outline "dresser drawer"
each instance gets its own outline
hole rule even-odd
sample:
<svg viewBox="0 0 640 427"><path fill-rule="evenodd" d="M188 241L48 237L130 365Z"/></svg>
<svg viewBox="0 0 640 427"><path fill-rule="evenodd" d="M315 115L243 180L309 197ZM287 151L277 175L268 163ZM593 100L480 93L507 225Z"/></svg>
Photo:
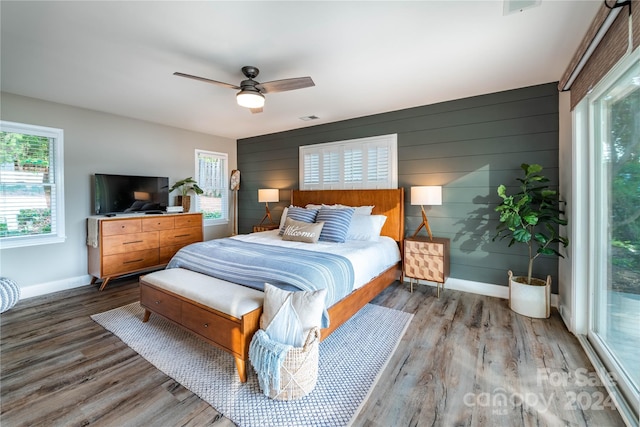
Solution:
<svg viewBox="0 0 640 427"><path fill-rule="evenodd" d="M219 315L186 302L182 302L182 324L189 329L198 334L208 339L213 341L227 349L233 351L233 342L241 339L239 320L235 322Z"/></svg>
<svg viewBox="0 0 640 427"><path fill-rule="evenodd" d="M167 264L171 259L184 245L174 245L170 246L164 246L160 247L160 263L163 264Z"/></svg>
<svg viewBox="0 0 640 427"><path fill-rule="evenodd" d="M103 238L103 247L102 249L103 255L109 255L154 248L158 248L159 240L158 232L148 232L146 233L135 233L119 235L107 236Z"/></svg>
<svg viewBox="0 0 640 427"><path fill-rule="evenodd" d="M103 257L102 272L103 276L108 276L122 274L152 267L158 264L159 256L157 247L156 249L152 249L137 251L132 251L120 254L110 255Z"/></svg>
<svg viewBox="0 0 640 427"><path fill-rule="evenodd" d="M438 256L442 257L444 254L444 245L441 243L418 241L405 240L405 252L411 253L415 253L434 256Z"/></svg>
<svg viewBox="0 0 640 427"><path fill-rule="evenodd" d="M175 217L175 229L179 228L202 227L202 214L182 214Z"/></svg>
<svg viewBox="0 0 640 427"><path fill-rule="evenodd" d="M153 231L173 229L174 227L174 217L167 217L157 216L159 217L148 218L142 219L142 231Z"/></svg>
<svg viewBox="0 0 640 427"><path fill-rule="evenodd" d="M101 222L102 228L102 235L105 236L125 234L134 233L138 233L142 231L142 219L124 219L122 220L104 220Z"/></svg>
<svg viewBox="0 0 640 427"><path fill-rule="evenodd" d="M192 243L202 241L202 227L192 227L190 228L183 228L171 230L164 230L160 231L160 246L186 245Z"/></svg>
<svg viewBox="0 0 640 427"><path fill-rule="evenodd" d="M160 291L141 283L140 286L140 303L144 306L150 307L154 311L178 323L181 321L181 307L182 301L174 297L168 295Z"/></svg>

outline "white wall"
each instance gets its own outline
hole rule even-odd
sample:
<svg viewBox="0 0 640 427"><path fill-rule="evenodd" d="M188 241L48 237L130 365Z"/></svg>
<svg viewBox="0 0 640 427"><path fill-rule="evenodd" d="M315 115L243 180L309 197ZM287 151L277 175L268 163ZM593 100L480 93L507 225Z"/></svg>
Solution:
<svg viewBox="0 0 640 427"><path fill-rule="evenodd" d="M66 230L67 237L65 243L7 249L3 249L0 254L0 276L11 278L20 285L22 298L88 284L90 279L87 273L86 217L91 215L91 176L95 173L104 173L161 176L168 176L170 184L180 179L194 175L194 149L200 149L228 153L229 171L237 167L237 146L235 140L161 125L128 118L6 93L2 93L0 100L2 120L59 128L64 129L64 178ZM226 225L205 227L205 240L231 235L231 222ZM173 204L173 193L170 198Z"/></svg>

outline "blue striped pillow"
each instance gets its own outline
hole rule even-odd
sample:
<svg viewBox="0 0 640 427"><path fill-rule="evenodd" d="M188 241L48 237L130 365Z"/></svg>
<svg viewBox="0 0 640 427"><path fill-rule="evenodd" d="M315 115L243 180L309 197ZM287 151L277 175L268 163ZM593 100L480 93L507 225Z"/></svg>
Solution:
<svg viewBox="0 0 640 427"><path fill-rule="evenodd" d="M336 209L321 208L318 212L316 219L316 222L325 222L319 238L320 241L330 242L345 243L352 217L354 216L355 208Z"/></svg>
<svg viewBox="0 0 640 427"><path fill-rule="evenodd" d="M303 222L308 223L313 223L315 222L318 210L301 208L301 207L290 206L287 210L287 215L286 217L294 220ZM280 237L284 234L285 226L283 225L279 232Z"/></svg>

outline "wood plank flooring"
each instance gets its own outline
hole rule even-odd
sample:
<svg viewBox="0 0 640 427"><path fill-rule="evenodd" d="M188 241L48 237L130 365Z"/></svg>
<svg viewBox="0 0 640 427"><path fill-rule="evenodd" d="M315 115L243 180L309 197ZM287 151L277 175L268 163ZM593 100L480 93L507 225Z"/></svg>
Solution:
<svg viewBox="0 0 640 427"><path fill-rule="evenodd" d="M410 294L407 286L396 283L376 298L374 303L416 314L412 323L354 424L360 426L624 426L623 421L608 399L604 387L593 385L595 373L576 338L567 331L559 315L554 311L550 320L530 319L512 313L504 300L448 290L436 299L435 288L419 286ZM102 292L90 286L21 301L13 308L0 316L1 339L0 422L1 426L231 426L235 425L188 390L165 375L92 320L88 316L139 300L137 278L115 280Z"/></svg>

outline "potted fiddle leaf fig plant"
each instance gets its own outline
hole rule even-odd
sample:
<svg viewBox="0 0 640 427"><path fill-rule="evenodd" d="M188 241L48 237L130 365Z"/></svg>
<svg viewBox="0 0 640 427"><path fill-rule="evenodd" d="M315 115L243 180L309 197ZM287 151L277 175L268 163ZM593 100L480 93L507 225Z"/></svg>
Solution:
<svg viewBox="0 0 640 427"><path fill-rule="evenodd" d="M176 198L176 205L182 205L183 209L183 212L190 212L191 200L189 194L190 192L194 192L197 195L203 194L205 192L198 186L197 182L192 177L188 177L173 184L169 191L171 192L177 189L180 194Z"/></svg>
<svg viewBox="0 0 640 427"><path fill-rule="evenodd" d="M561 236L557 227L567 225L561 205L566 202L559 200L557 191L550 189L548 184L549 179L541 174L542 166L535 164L522 163L521 168L524 172L524 178L516 178L520 183L520 192L508 196L505 185L500 185L496 191L503 201L494 209L500 213L499 224L492 240L510 238L509 247L517 243L526 244L528 251L528 267L526 276L514 276L511 269L508 273L509 279L509 304L513 311L530 317L545 318L550 317L550 298L551 276L544 280L532 277L534 261L543 255L564 257L556 248L561 244L566 248L569 243L568 237Z"/></svg>

